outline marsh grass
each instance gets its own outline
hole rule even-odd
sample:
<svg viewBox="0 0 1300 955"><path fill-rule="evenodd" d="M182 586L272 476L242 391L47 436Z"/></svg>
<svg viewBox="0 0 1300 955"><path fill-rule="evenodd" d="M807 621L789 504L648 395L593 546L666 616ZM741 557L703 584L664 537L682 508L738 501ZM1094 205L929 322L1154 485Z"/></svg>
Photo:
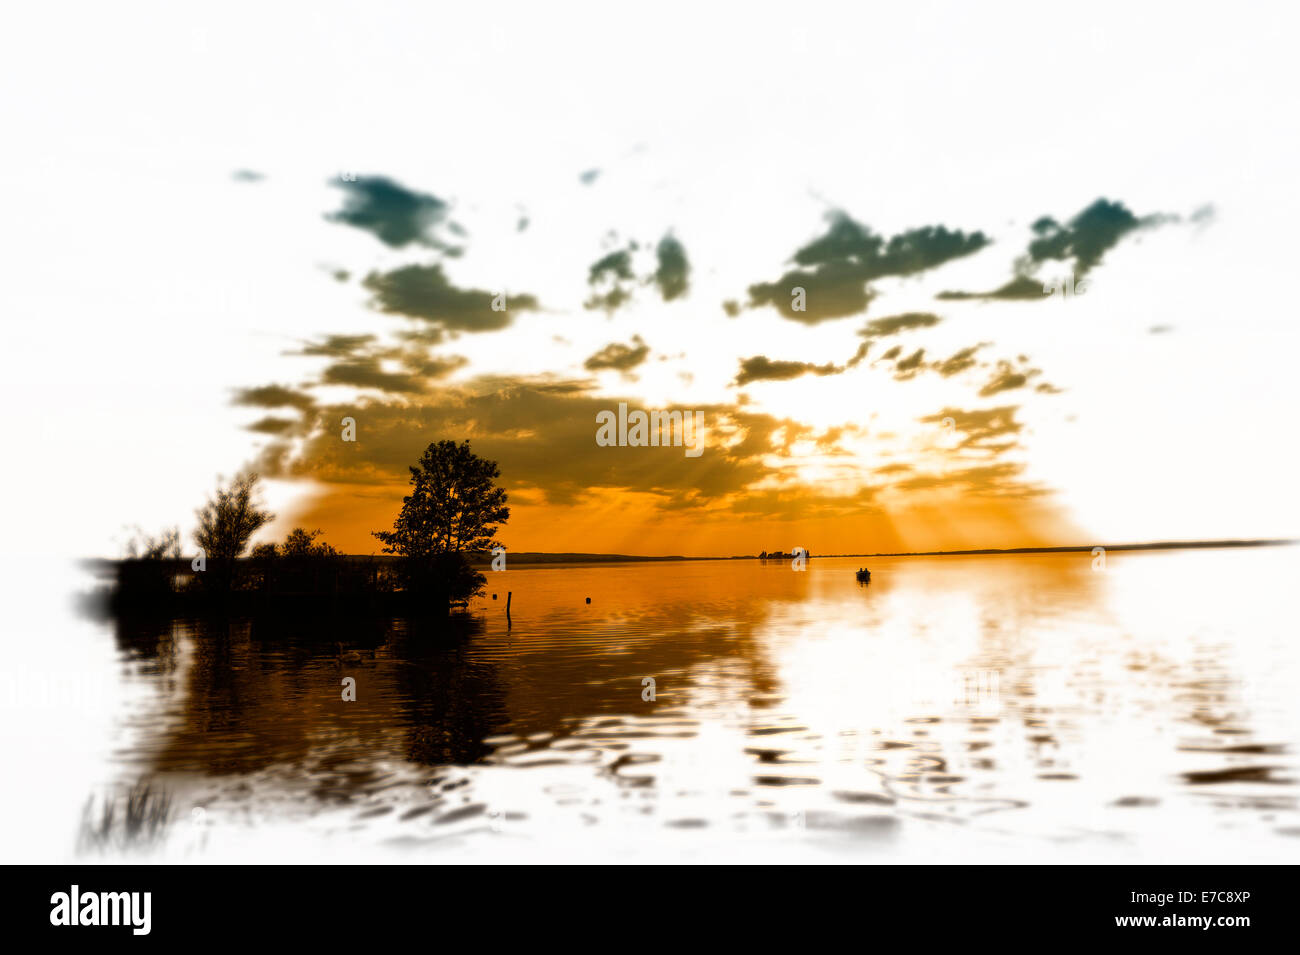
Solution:
<svg viewBox="0 0 1300 955"><path fill-rule="evenodd" d="M154 789L151 782L143 779L122 795L110 795L102 800L97 811L94 796L89 797L83 811L77 843L78 854L143 851L159 847L165 842L172 813L172 798L170 793Z"/></svg>

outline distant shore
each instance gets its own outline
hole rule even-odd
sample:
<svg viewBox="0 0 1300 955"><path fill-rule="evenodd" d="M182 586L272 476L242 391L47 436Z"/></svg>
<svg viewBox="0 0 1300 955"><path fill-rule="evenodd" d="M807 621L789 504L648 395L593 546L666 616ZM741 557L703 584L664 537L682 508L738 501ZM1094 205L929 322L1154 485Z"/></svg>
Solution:
<svg viewBox="0 0 1300 955"><path fill-rule="evenodd" d="M839 558L1002 555L1092 552L1097 546L1109 551L1138 551L1288 546L1300 543L1298 539L1272 538L1268 539L1243 539L1071 545L1046 547L998 548L911 552L813 553L809 559ZM643 556L608 554L524 552L508 554L509 564L594 563L614 563L683 561L760 560L757 554L725 556Z"/></svg>
<svg viewBox="0 0 1300 955"><path fill-rule="evenodd" d="M1273 539L1245 539L1070 545L1046 547L998 548L912 552L875 552L823 554L814 552L809 559L826 558L906 557L939 556L1037 554L1091 552L1098 546L1108 551L1140 551L1182 549L1200 549L1287 546L1298 544L1300 540L1277 538ZM510 564L591 563L655 562L672 561L760 560L758 554L725 556L644 556L609 554L526 552L511 553L507 556Z"/></svg>
<svg viewBox="0 0 1300 955"><path fill-rule="evenodd" d="M1010 555L1092 552L1098 546L1109 552L1290 546L1300 543L1297 539L1276 538L1272 539L1243 539L1071 545L1046 547L996 548L909 552L871 552L826 554L814 553L808 559L907 557ZM659 556L587 553L508 552L508 565L585 564L749 560L760 560L757 554L725 556L691 556L675 555ZM393 559L382 555L345 555L345 560L372 560L382 564ZM106 567L116 564L116 560L96 558L84 561L89 567ZM484 555L481 559L472 561L474 566L489 566L491 555ZM188 566L189 558L175 562L178 570Z"/></svg>
<svg viewBox="0 0 1300 955"><path fill-rule="evenodd" d="M824 556L859 556L882 557L983 555L1090 552L1099 547L1107 551L1141 551L1183 549L1210 549L1278 546L1291 546L1297 544L1299 539L1268 539L1152 542L1116 544L1102 544L994 549L995 548L943 551L831 555Z"/></svg>

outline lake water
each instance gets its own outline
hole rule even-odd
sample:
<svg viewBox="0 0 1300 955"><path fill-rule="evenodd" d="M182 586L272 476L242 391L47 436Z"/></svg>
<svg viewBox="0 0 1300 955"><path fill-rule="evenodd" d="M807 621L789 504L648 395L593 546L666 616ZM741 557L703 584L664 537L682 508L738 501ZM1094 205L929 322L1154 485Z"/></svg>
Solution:
<svg viewBox="0 0 1300 955"><path fill-rule="evenodd" d="M1104 568L1089 554L871 559L812 558L805 571L752 560L529 567L488 574L488 593L449 637L398 622L364 627L333 622L118 625L102 635L118 647L126 689L108 786L146 779L171 793L176 821L161 856L178 860L269 861L287 858L741 860L778 858L877 861L1299 861L1296 748L1300 743L1294 586L1299 567L1295 547L1106 554ZM356 679L356 702L342 700L344 677ZM864 562L875 575L864 587L853 576ZM363 656L341 660L334 640Z"/></svg>

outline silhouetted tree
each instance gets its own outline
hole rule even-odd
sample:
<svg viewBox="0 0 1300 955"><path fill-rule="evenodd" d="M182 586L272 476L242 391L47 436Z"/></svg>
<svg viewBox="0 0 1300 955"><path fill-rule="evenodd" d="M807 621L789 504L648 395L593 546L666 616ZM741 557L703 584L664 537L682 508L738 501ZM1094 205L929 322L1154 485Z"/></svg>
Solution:
<svg viewBox="0 0 1300 955"><path fill-rule="evenodd" d="M241 555L253 534L259 529L273 519L274 515L262 508L254 498L258 478L256 474L236 475L227 488L218 488L216 494L198 511L199 525L194 534L195 541L209 560L214 562L208 573L222 586L229 587L233 572L233 561Z"/></svg>
<svg viewBox="0 0 1300 955"><path fill-rule="evenodd" d="M181 557L179 529L166 529L156 536L150 535L136 527L136 532L124 547L124 559L117 565L118 593L129 593L132 600L139 602L154 602L166 600L172 591L175 570L171 563Z"/></svg>
<svg viewBox="0 0 1300 955"><path fill-rule="evenodd" d="M297 557L323 557L338 556L338 551L330 545L324 542L316 543L316 539L323 533L320 529L309 531L298 526L290 532L279 549L280 555L290 558Z"/></svg>
<svg viewBox="0 0 1300 955"><path fill-rule="evenodd" d="M179 559L181 555L179 528L164 529L158 536L147 535L138 528L125 547L124 556L129 559L158 561L168 559Z"/></svg>
<svg viewBox="0 0 1300 955"><path fill-rule="evenodd" d="M412 491L405 497L392 531L372 532L384 545L383 552L401 557L408 586L444 595L449 599L464 599L478 592L486 578L469 567L468 555L486 551L493 545L498 525L509 518L506 492L494 483L500 472L496 463L473 455L468 439L460 444L448 439L428 445L417 467L410 467Z"/></svg>

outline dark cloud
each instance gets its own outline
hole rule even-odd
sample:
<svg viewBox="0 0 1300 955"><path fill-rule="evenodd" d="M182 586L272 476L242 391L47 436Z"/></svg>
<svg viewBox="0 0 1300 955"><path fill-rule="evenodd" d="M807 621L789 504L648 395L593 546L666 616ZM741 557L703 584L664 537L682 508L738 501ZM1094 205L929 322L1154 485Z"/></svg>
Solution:
<svg viewBox="0 0 1300 955"><path fill-rule="evenodd" d="M633 336L632 344L612 343L606 346L588 358L584 363L584 367L591 371L610 369L626 372L643 363L649 355L649 348L639 336Z"/></svg>
<svg viewBox="0 0 1300 955"><path fill-rule="evenodd" d="M582 172L579 176L579 181L584 185L591 185L596 181L602 171L596 167Z"/></svg>
<svg viewBox="0 0 1300 955"><path fill-rule="evenodd" d="M1035 237L1030 243L1026 252L1027 263L1034 267L1047 260L1073 260L1075 279L1081 278L1099 263L1106 252L1117 244L1127 234L1138 228L1143 223L1122 204L1100 198L1063 225L1048 216L1041 217L1031 227Z"/></svg>
<svg viewBox="0 0 1300 955"><path fill-rule="evenodd" d="M604 256L590 266L588 280L589 284L594 285L605 279L613 279L632 280L634 276L631 261L631 254L636 248L634 243L627 248L615 251Z"/></svg>
<svg viewBox="0 0 1300 955"><path fill-rule="evenodd" d="M874 294L866 285L877 278L911 276L974 252L990 242L981 232L969 234L939 226L920 227L886 239L840 212L831 214L828 232L798 250L792 258L799 268L788 271L776 282L754 284L749 287L749 306L772 305L785 317L808 325L865 311ZM805 310L794 308L795 288L805 289Z"/></svg>
<svg viewBox="0 0 1300 955"><path fill-rule="evenodd" d="M605 254L589 267L587 282L592 289L592 294L584 304L587 309L603 309L609 314L631 301L637 285L656 285L663 301L671 301L685 295L689 289L690 264L684 246L669 233L660 240L655 249L656 269L638 278L633 256L641 248L637 242L631 241L625 247ZM616 233L611 232L608 237L612 239Z"/></svg>
<svg viewBox="0 0 1300 955"><path fill-rule="evenodd" d="M301 426L301 422L293 419L286 419L267 416L248 426L247 430L271 435L280 436L293 431Z"/></svg>
<svg viewBox="0 0 1300 955"><path fill-rule="evenodd" d="M495 293L477 289L462 289L453 285L446 276L440 264L427 265L410 265L385 273L370 273L361 284L375 294L371 305L381 311L438 323L446 329L474 332L495 331L509 326L512 312L539 309L538 301L533 295L515 293L505 296L503 310L494 310Z"/></svg>
<svg viewBox="0 0 1300 955"><path fill-rule="evenodd" d="M255 183L263 181L266 176L253 170L245 169L235 170L231 178L238 182L249 183Z"/></svg>
<svg viewBox="0 0 1300 955"><path fill-rule="evenodd" d="M1020 388L1026 384L1028 379L1023 373L1009 372L998 372L978 393L980 397L988 397L1001 392Z"/></svg>
<svg viewBox="0 0 1300 955"><path fill-rule="evenodd" d="M463 386L438 389L414 401L379 398L321 409L299 431L266 447L257 465L264 475L281 478L309 478L357 493L356 485L403 487L409 465L429 442L443 436L470 439L475 452L501 463L501 480L509 492L524 491L549 504L575 504L602 490L625 490L648 494L661 511L698 509L710 519L759 516L787 518L860 514L875 494L870 487L841 496L789 480L795 443L808 439L834 443L835 434L817 431L796 421L747 412L737 404L705 406L705 449L699 458L686 457L682 448L606 448L595 444L596 413L617 409L619 397L591 395L587 381L482 376ZM365 428L366 442L345 445L337 440L335 424L343 414L352 416ZM780 489L751 490L755 483L777 478ZM632 410L645 405L625 398Z"/></svg>
<svg viewBox="0 0 1300 955"><path fill-rule="evenodd" d="M315 399L310 395L290 387L279 385L267 385L257 387L238 389L233 400L233 404L265 408L293 407L303 411L315 406Z"/></svg>
<svg viewBox="0 0 1300 955"><path fill-rule="evenodd" d="M401 248L413 243L439 249L448 249L447 245L432 235L433 228L444 222L449 211L449 205L435 196L414 192L384 177L362 177L353 181L331 180L331 184L347 192L342 210L326 215L327 220L352 226L370 232L389 247Z"/></svg>
<svg viewBox="0 0 1300 955"><path fill-rule="evenodd" d="M622 287L615 287L603 294L595 294L583 304L587 309L603 309L608 312L612 313L631 299L631 293Z"/></svg>
<svg viewBox="0 0 1300 955"><path fill-rule="evenodd" d="M468 359L460 355L442 356L429 356L416 353L407 353L402 356L402 361L409 370L418 375L430 380L443 378L460 368L468 365Z"/></svg>
<svg viewBox="0 0 1300 955"><path fill-rule="evenodd" d="M841 373L844 369L829 363L820 366L806 362L772 360L760 354L740 361L740 370L733 383L739 386L755 381L768 381L789 380L808 374L823 376Z"/></svg>
<svg viewBox="0 0 1300 955"><path fill-rule="evenodd" d="M429 442L443 435L471 439L475 452L500 462L507 489L536 489L551 503L573 503L592 489L621 488L658 493L664 506L690 506L739 492L768 472L767 456L784 453L803 427L795 422L744 412L733 406L703 406L707 439L701 457L687 458L682 448L600 447L595 441L597 412L617 409L619 397L590 395L587 381L481 377L463 387L446 387L422 396L418 403L380 399L318 410L316 431L300 445L285 443L268 448L258 465L268 477L311 478L332 483L403 484L409 465ZM332 426L345 413L365 426L365 443L343 445ZM648 407L634 399L623 399L634 409Z"/></svg>
<svg viewBox="0 0 1300 955"><path fill-rule="evenodd" d="M1036 369L1019 370L1012 363L1005 361L999 361L993 376L978 392L980 397L989 397L995 394L1024 387L1029 379L1041 373ZM1021 356L1022 362L1025 357Z"/></svg>
<svg viewBox="0 0 1300 955"><path fill-rule="evenodd" d="M844 429L817 430L798 421L748 412L741 402L697 408L705 415L704 454L688 459L681 448L606 448L595 444L596 414L617 409L620 397L593 394L591 381L482 375L462 385L444 387L415 396L382 396L314 410L306 421L273 441L263 452L257 466L268 477L315 480L339 488L333 493L355 495L359 486L404 487L409 465L429 442L442 437L469 438L476 453L500 462L502 482L511 493L523 491L539 502L560 505L577 504L604 490L622 490L647 494L655 507L668 512L696 509L706 519L850 517L875 508L876 485L840 495L794 479L796 444L810 440L832 457ZM993 456L1014 446L1019 427L1012 407L969 412L947 408L932 420L954 417L965 449ZM881 470L932 487L950 486L981 494L1035 493L1014 480L1015 467L982 464L949 475L916 476L898 466ZM348 445L337 440L337 421L347 414L365 428L366 442ZM632 410L647 407L633 399L624 399Z"/></svg>
<svg viewBox="0 0 1300 955"><path fill-rule="evenodd" d="M988 292L942 291L935 297L940 300L986 300L1031 301L1042 300L1045 295L1042 281L1025 276L1017 276L1000 287Z"/></svg>
<svg viewBox="0 0 1300 955"><path fill-rule="evenodd" d="M684 295L689 289L690 264L684 246L669 233L661 239L655 248L656 267L653 272L637 277L633 256L639 249L637 241L629 242L627 246L604 255L589 267L588 282L593 294L583 305L588 309L602 309L610 313L632 300L637 285L650 284L656 285L663 301L671 301Z"/></svg>
<svg viewBox="0 0 1300 955"><path fill-rule="evenodd" d="M988 244L989 240L980 232L967 234L940 226L927 226L910 230L886 240L841 212L830 215L831 226L827 234L796 251L794 261L803 267L843 262L858 264L864 278L868 280L888 276L905 276L920 273L955 258L971 254Z"/></svg>
<svg viewBox="0 0 1300 955"><path fill-rule="evenodd" d="M659 288L662 299L666 302L679 297L686 293L689 287L690 265L683 245L671 235L666 235L660 241L656 249L657 265L653 278Z"/></svg>
<svg viewBox="0 0 1300 955"><path fill-rule="evenodd" d="M363 334L361 335L330 335L321 340L306 343L301 351L291 354L336 358L354 355L370 347L377 340L373 334Z"/></svg>
<svg viewBox="0 0 1300 955"><path fill-rule="evenodd" d="M625 248L606 254L589 267L588 283L593 289L593 294L584 305L589 309L599 308L611 313L631 299L631 288L636 280L632 265L632 253L638 248L634 241Z"/></svg>
<svg viewBox="0 0 1300 955"><path fill-rule="evenodd" d="M322 374L322 383L340 385L349 385L366 388L374 388L382 391L411 394L425 391L426 387L423 377L417 374L387 372L383 371L378 360L372 359L358 359L329 365Z"/></svg>
<svg viewBox="0 0 1300 955"><path fill-rule="evenodd" d="M923 363L924 349L917 349L913 354L896 362L894 368L896 380L909 380L926 368Z"/></svg>
<svg viewBox="0 0 1300 955"><path fill-rule="evenodd" d="M796 270L785 273L778 281L771 283L757 283L749 287L749 307L753 308L768 304L774 306L784 317L807 324L815 324L825 320L846 317L864 311L875 294L868 290L854 265L832 264L821 267L814 271ZM798 288L804 291L803 310L795 309L795 296Z"/></svg>
<svg viewBox="0 0 1300 955"><path fill-rule="evenodd" d="M857 334L870 339L890 336L910 329L929 327L936 325L941 321L940 317L930 313L904 313L869 321Z"/></svg>
<svg viewBox="0 0 1300 955"><path fill-rule="evenodd" d="M450 374L469 363L462 355L432 355L428 348L430 343L417 337L406 339L404 345L380 346L373 335L332 335L321 341L310 343L296 354L328 357L336 360L324 369L320 383L378 389L382 391L404 394L416 394L426 391L429 384ZM384 361L402 365L402 371L385 370Z"/></svg>
<svg viewBox="0 0 1300 955"><path fill-rule="evenodd" d="M955 353L947 359L935 363L931 367L943 377L950 377L967 370L976 365L975 355L979 349L984 347L989 343L981 343L961 350Z"/></svg>
<svg viewBox="0 0 1300 955"><path fill-rule="evenodd" d="M962 349L945 359L924 362L924 349L918 349L909 356L898 361L894 367L895 379L901 381L908 380L925 371L932 371L947 379L977 366L976 353L991 343L984 342ZM867 338L846 363L846 368L855 367L865 359L875 339L872 335L872 326L876 326L875 335L888 335L907 328L927 327L940 321L937 317L920 314L912 314L879 320L870 324L857 333ZM902 345L897 345L882 354L878 360L883 361L898 359L903 352Z"/></svg>
<svg viewBox="0 0 1300 955"><path fill-rule="evenodd" d="M445 335L439 327L427 327L411 332L403 331L396 334L401 344L381 345L375 335L329 335L323 339L305 343L302 349L288 354L335 359L325 373L323 384L355 384L366 387L378 387L388 390L410 392L418 390L414 378L438 379L467 364L468 360L462 356L430 354L430 347L441 343ZM390 375L382 370L381 361L399 362L409 374Z"/></svg>
<svg viewBox="0 0 1300 955"><path fill-rule="evenodd" d="M425 325L417 328L398 331L396 336L406 342L417 345L428 346L441 344L447 337L443 329L435 325Z"/></svg>
<svg viewBox="0 0 1300 955"><path fill-rule="evenodd" d="M986 292L944 291L936 297L943 300L981 299L986 300L1034 301L1046 298L1043 279L1034 277L1040 267L1050 260L1071 262L1073 281L1079 281L1102 261L1104 255L1128 235L1139 229L1179 221L1177 216L1157 214L1139 218L1121 203L1099 198L1064 224L1049 216L1042 216L1031 225L1033 235L1024 253L1015 263L1015 276L999 288Z"/></svg>
<svg viewBox="0 0 1300 955"><path fill-rule="evenodd" d="M868 340L861 343L853 356L847 361L846 366L850 368L855 367L863 360L865 359L872 345L872 341Z"/></svg>
<svg viewBox="0 0 1300 955"><path fill-rule="evenodd" d="M870 321L856 333L865 339L845 365L854 368L865 359L872 345L876 340L914 329L932 327L941 321L940 317L930 313L904 313ZM895 366L895 380L908 380L930 367L922 363L923 350L918 350ZM880 360L896 359L902 352L902 346L895 346L883 354Z"/></svg>

